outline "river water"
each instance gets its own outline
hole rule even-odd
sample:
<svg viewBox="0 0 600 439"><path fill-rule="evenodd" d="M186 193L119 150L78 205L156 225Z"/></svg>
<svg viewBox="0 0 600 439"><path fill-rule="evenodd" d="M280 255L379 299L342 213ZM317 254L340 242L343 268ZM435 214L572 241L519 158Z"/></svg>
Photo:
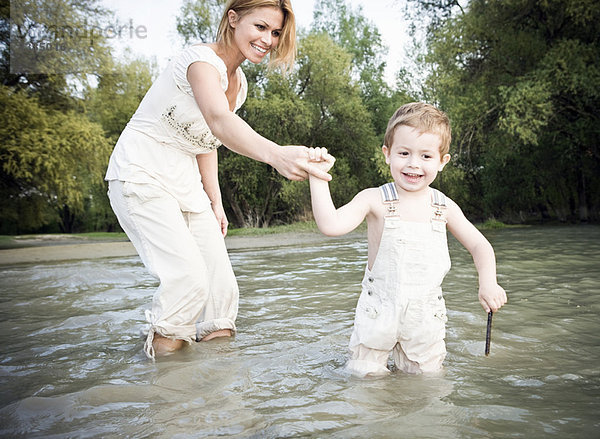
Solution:
<svg viewBox="0 0 600 439"><path fill-rule="evenodd" d="M0 329L3 341L0 350L0 437L118 437L197 438L228 437L251 438L307 437L357 438L479 438L600 437L600 227L596 226L511 228L485 232L497 252L499 279L509 294L509 303L494 316L490 356L484 356L486 316L477 301L476 274L469 254L450 238L453 267L443 284L449 315L445 369L441 376L412 376L397 372L380 379L357 379L344 372L354 310L366 259L366 243L357 237L324 241L320 244L230 252L241 290L238 332L235 338L196 344L175 355L153 363L144 357L139 333L156 281L148 275L137 257L0 267Z"/></svg>

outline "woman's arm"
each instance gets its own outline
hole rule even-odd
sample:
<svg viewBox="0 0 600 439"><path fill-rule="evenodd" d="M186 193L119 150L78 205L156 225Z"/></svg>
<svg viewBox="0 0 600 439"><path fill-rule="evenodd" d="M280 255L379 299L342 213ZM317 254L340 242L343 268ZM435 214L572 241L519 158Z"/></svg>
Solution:
<svg viewBox="0 0 600 439"><path fill-rule="evenodd" d="M223 237L227 235L228 221L224 211L219 183L218 180L218 158L217 151L215 150L209 153L197 155L196 157L200 174L201 174L204 189L211 201L211 206L221 230Z"/></svg>
<svg viewBox="0 0 600 439"><path fill-rule="evenodd" d="M310 174L322 179L329 181L331 176L308 163L308 149L304 146L287 146L283 147L259 135L244 121L229 109L229 102L220 85L220 76L216 68L209 64L201 62L195 62L189 66L187 74L188 81L191 86L197 103L212 133L227 147L235 152L268 164L272 166L281 174L291 180L304 180Z"/></svg>

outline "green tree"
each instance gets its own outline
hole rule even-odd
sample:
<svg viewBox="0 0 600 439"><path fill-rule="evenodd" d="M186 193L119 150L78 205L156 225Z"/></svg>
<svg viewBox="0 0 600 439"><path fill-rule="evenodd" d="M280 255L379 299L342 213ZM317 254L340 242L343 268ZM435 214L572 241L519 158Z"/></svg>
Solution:
<svg viewBox="0 0 600 439"><path fill-rule="evenodd" d="M374 61L379 54L369 55L368 37L374 37L381 43L376 29L359 17L359 22L365 25L366 36L361 40L365 53L360 52L360 60L353 64L354 56L323 32L317 32L300 39L297 67L286 78L275 72L267 73L264 66L243 65L249 84L248 99L239 114L259 133L280 144L302 144L327 147L338 159L333 172L336 178L332 185L333 197L339 202L346 201L358 191L380 178L378 163L374 158L378 153L379 145L373 127L372 113L363 101L361 77L365 80L370 76L361 71L372 65L380 79L385 65ZM221 186L230 218L238 225L263 226L276 222L285 222L310 216L310 202L307 184L287 181L268 166L243 157L221 148L219 153ZM207 27L216 26L215 6L221 2L189 1L183 5L179 31L189 42L193 39L206 40ZM185 19L187 12L193 10L202 11L199 24ZM350 36L350 27L345 29Z"/></svg>
<svg viewBox="0 0 600 439"><path fill-rule="evenodd" d="M351 56L352 67L351 72L352 76L359 85L362 98L365 105L371 116L376 134L382 138L389 118L398 106L398 96L385 81L384 75L386 67L385 59L389 49L384 45L378 28L363 15L361 6L354 10L345 0L319 0L315 5L312 32L328 34L335 43L347 51Z"/></svg>
<svg viewBox="0 0 600 439"><path fill-rule="evenodd" d="M157 66L143 59L126 59L121 62L114 62L104 67L103 71L98 75L98 84L94 87L88 87L85 102L86 112L91 120L98 123L103 127L107 137L115 142L136 110L151 85L157 71Z"/></svg>
<svg viewBox="0 0 600 439"><path fill-rule="evenodd" d="M262 68L248 66L246 70L250 85L249 97L240 114L257 132L281 144L300 144L325 147L338 158L333 170L332 195L337 203L346 202L361 189L376 182L380 177L375 157L380 154L370 115L362 101L359 87L351 74L351 55L337 45L325 33L308 35L300 40L296 71L288 77L273 73L265 77ZM307 184L287 181L268 166L222 150L221 183L225 196L234 214L235 219L245 225L266 225L274 221L287 221L310 217L310 199Z"/></svg>
<svg viewBox="0 0 600 439"><path fill-rule="evenodd" d="M331 184L332 196L336 204L346 203L359 191L380 181L380 176L376 158L380 154L379 143L374 131L372 118L362 98L359 85L352 77L352 55L339 46L325 33L313 33L302 39L298 56L298 71L295 89L310 111L311 122L305 136L299 138L306 145L326 147L337 159L336 164L332 170L333 180ZM294 198L302 203L306 210L310 208L308 193L304 192L306 196Z"/></svg>
<svg viewBox="0 0 600 439"><path fill-rule="evenodd" d="M220 172L223 192L237 224L251 227L267 226L273 222L286 222L292 220L297 212L293 206L293 199L286 199L283 190L287 181L268 165L252 160L222 148L220 152L221 158ZM277 73L272 73L267 77L263 76L265 72L261 66L247 66L247 70L250 86L248 99L239 114L260 134L280 144L290 144L301 143L300 140L310 127L311 121L309 110L293 89L293 82Z"/></svg>
<svg viewBox="0 0 600 439"><path fill-rule="evenodd" d="M110 58L110 54L104 30L110 17L108 11L101 7L98 0L15 0L10 2L4 1L0 10L0 49L2 55L0 61L0 80L3 85L16 89L25 90L31 95L36 95L39 103L47 107L63 110L68 110L78 104L76 86L87 83L87 76L101 71Z"/></svg>
<svg viewBox="0 0 600 439"><path fill-rule="evenodd" d="M225 4L225 0L184 0L179 14L176 19L178 32L184 39L186 44L201 42L213 42L216 38L216 33L223 10Z"/></svg>
<svg viewBox="0 0 600 439"><path fill-rule="evenodd" d="M412 1L419 12L445 17L430 20L428 30L428 52L425 58L427 69L432 72L427 81L430 98L448 112L453 122L455 163L464 175L464 186L459 192L468 198L469 213L522 221L531 216L563 219L598 217L600 194L597 136L599 127L597 112L600 81L598 33L595 24L600 16L600 4L568 0L537 1L533 0L489 1L473 0L462 10L455 2L425 3Z"/></svg>
<svg viewBox="0 0 600 439"><path fill-rule="evenodd" d="M9 3L3 1L0 11L0 49L2 53L0 64L0 78L2 82L2 124L0 149L2 157L2 224L5 229L22 231L49 230L113 230L118 225L108 203L103 177L111 150L118 136L150 85L152 68L141 60L114 63L107 44L107 33L119 28L118 20L96 0L16 0Z"/></svg>
<svg viewBox="0 0 600 439"><path fill-rule="evenodd" d="M84 115L70 111L65 113L45 108L34 98L29 97L22 91L16 92L5 86L0 86L0 159L2 166L0 173L0 191L2 199L1 218L3 233L11 233L35 230L51 224L53 220L59 220L60 230L71 233L76 226L76 215L82 213L85 203L94 203L90 198L93 186L103 185L103 174L112 145L105 137L100 126L89 121Z"/></svg>

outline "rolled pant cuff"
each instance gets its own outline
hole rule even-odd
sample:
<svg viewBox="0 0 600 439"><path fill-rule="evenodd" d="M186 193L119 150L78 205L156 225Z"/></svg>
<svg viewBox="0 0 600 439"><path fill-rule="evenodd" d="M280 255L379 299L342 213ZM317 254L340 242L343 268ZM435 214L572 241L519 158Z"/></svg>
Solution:
<svg viewBox="0 0 600 439"><path fill-rule="evenodd" d="M205 337L210 334L217 331L227 329L231 330L234 334L236 331L236 327L234 321L230 319L226 318L221 318L219 319L215 319L199 323L196 324L196 341L201 341Z"/></svg>
<svg viewBox="0 0 600 439"><path fill-rule="evenodd" d="M156 326L151 326L148 332L144 347L144 352L148 358L154 361L155 357L155 351L153 346L153 342L156 334L158 334L166 338L174 340L182 340L190 344L195 340L195 336L171 335L164 335L162 332L160 327Z"/></svg>
<svg viewBox="0 0 600 439"><path fill-rule="evenodd" d="M382 376L386 375L390 373L389 369L383 365L379 363L367 360L361 360L353 359L348 361L346 368L351 374L359 377L376 376Z"/></svg>
<svg viewBox="0 0 600 439"><path fill-rule="evenodd" d="M154 315L150 310L146 310L145 314L149 327L144 347L144 351L147 357L154 361L155 357L155 353L153 345L155 334L174 340L182 340L190 344L195 340L195 325L172 325L165 321L157 321Z"/></svg>

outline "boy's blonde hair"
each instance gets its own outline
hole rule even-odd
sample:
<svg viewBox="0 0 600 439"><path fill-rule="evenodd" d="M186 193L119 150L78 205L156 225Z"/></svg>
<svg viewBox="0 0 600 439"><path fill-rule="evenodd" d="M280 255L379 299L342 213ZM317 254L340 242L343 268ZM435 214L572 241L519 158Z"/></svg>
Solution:
<svg viewBox="0 0 600 439"><path fill-rule="evenodd" d="M415 129L420 133L429 133L439 135L441 139L440 154L442 157L449 152L451 140L451 130L449 118L446 114L432 105L420 102L414 102L400 106L389 120L384 139L384 143L388 148L392 147L393 138L396 128L403 125L411 127Z"/></svg>
<svg viewBox="0 0 600 439"><path fill-rule="evenodd" d="M279 8L282 12L284 17L283 24L277 47L271 51L269 59L269 67L280 67L284 72L290 70L294 63L296 55L296 28L295 19L290 0L229 0L226 5L222 18L219 25L217 36L217 41L221 41L228 47L232 47L234 30L229 24L228 11L233 10L241 18L258 8L265 7L272 7Z"/></svg>

